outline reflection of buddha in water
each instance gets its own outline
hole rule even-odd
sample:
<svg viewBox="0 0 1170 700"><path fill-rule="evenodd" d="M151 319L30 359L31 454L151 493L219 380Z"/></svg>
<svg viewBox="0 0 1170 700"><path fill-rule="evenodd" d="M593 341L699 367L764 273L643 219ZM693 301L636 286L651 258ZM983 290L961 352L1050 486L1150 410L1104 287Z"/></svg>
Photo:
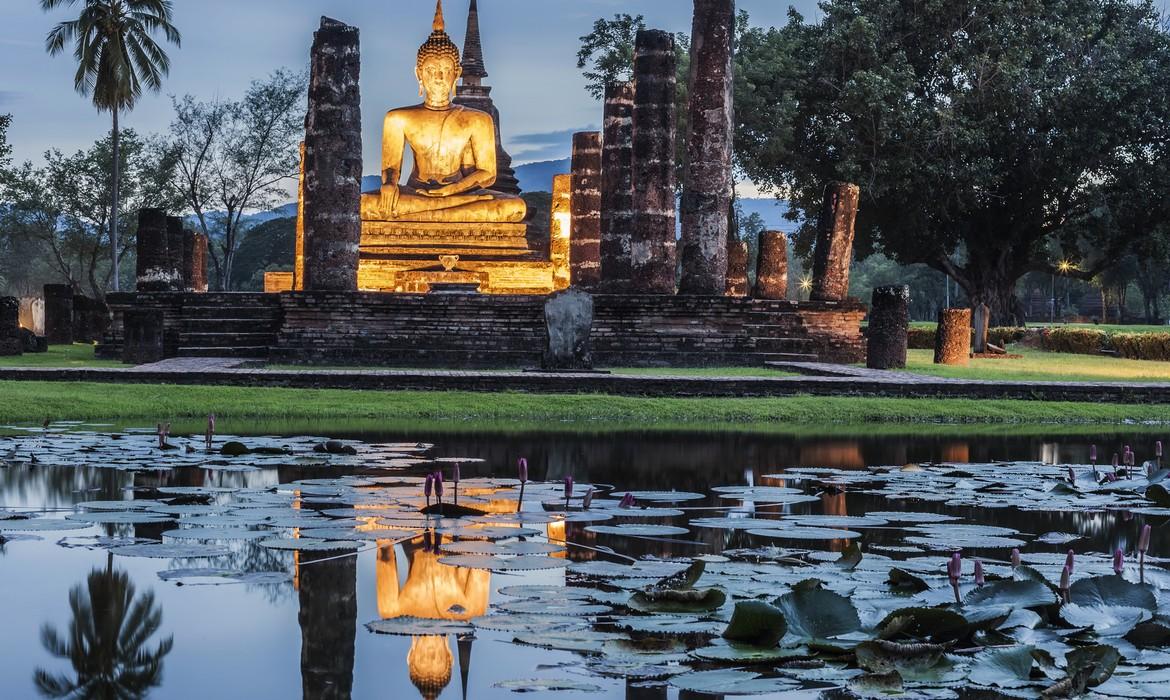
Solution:
<svg viewBox="0 0 1170 700"><path fill-rule="evenodd" d="M432 700L438 697L450 682L452 674L453 656L446 635L414 637L408 655L408 670L412 682L425 699Z"/></svg>
<svg viewBox="0 0 1170 700"><path fill-rule="evenodd" d="M459 51L444 30L441 1L439 0L432 34L419 50L416 71L424 104L392 110L385 117L383 132L383 183L380 193L362 195L362 219L370 221L519 223L526 217L526 205L521 198L490 190L497 177L495 126L492 117L487 113L451 104L454 87L462 72ZM406 145L412 150L414 166L407 184L400 184Z"/></svg>

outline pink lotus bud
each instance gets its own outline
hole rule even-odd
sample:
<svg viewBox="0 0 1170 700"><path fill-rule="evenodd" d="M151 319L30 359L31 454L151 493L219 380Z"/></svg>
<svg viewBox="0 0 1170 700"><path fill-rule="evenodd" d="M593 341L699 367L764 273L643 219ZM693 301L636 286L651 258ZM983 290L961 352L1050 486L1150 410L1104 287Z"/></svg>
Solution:
<svg viewBox="0 0 1170 700"><path fill-rule="evenodd" d="M424 494L427 499L431 497L433 489L434 479L433 473L427 475L424 486Z"/></svg>
<svg viewBox="0 0 1170 700"><path fill-rule="evenodd" d="M1059 587L1060 591L1068 591L1070 588L1070 581L1072 573L1069 567L1065 566L1062 570Z"/></svg>
<svg viewBox="0 0 1170 700"><path fill-rule="evenodd" d="M1098 458L1098 454L1097 447L1094 443L1090 447L1090 461L1095 464Z"/></svg>
<svg viewBox="0 0 1170 700"><path fill-rule="evenodd" d="M1161 440L1155 442L1155 457L1159 459L1163 458L1163 444Z"/></svg>
<svg viewBox="0 0 1170 700"><path fill-rule="evenodd" d="M518 461L518 469L519 479L522 483L526 483L528 480L528 463L526 458L520 458Z"/></svg>
<svg viewBox="0 0 1170 700"><path fill-rule="evenodd" d="M1018 568L1021 564L1021 554L1018 548L1013 548L1011 552L1011 561L1013 568Z"/></svg>
<svg viewBox="0 0 1170 700"><path fill-rule="evenodd" d="M1124 568L1124 555L1122 550L1119 548L1115 550L1113 558L1113 567L1115 572L1118 576L1122 575Z"/></svg>
<svg viewBox="0 0 1170 700"><path fill-rule="evenodd" d="M574 482L572 475L564 477L564 497L566 501L572 499Z"/></svg>
<svg viewBox="0 0 1170 700"><path fill-rule="evenodd" d="M632 493L628 492L623 496L619 504L619 508L628 509L635 507L636 503L636 500Z"/></svg>
<svg viewBox="0 0 1170 700"><path fill-rule="evenodd" d="M583 510L589 510L593 499L594 493L594 489L590 488L585 495L583 501Z"/></svg>
<svg viewBox="0 0 1170 700"><path fill-rule="evenodd" d="M954 552L948 564L948 575L953 584L961 577L962 565L961 556L959 552Z"/></svg>
<svg viewBox="0 0 1170 700"><path fill-rule="evenodd" d="M1068 550L1066 558L1065 567L1070 573L1075 572L1075 554L1073 550Z"/></svg>
<svg viewBox="0 0 1170 700"><path fill-rule="evenodd" d="M976 585L982 587L985 583L985 578L983 566L981 560L976 560L974 567L974 574Z"/></svg>
<svg viewBox="0 0 1170 700"><path fill-rule="evenodd" d="M216 414L212 413L208 415L208 429L214 433L216 426Z"/></svg>
<svg viewBox="0 0 1170 700"><path fill-rule="evenodd" d="M457 463L454 467L452 476L452 480L454 484L459 485L461 478L461 469L459 464Z"/></svg>
<svg viewBox="0 0 1170 700"><path fill-rule="evenodd" d="M443 475L441 471L437 471L434 475L434 488L436 497L441 499L443 494Z"/></svg>
<svg viewBox="0 0 1170 700"><path fill-rule="evenodd" d="M1152 526L1147 524L1142 528L1137 547L1138 551L1143 555L1149 550L1152 533Z"/></svg>

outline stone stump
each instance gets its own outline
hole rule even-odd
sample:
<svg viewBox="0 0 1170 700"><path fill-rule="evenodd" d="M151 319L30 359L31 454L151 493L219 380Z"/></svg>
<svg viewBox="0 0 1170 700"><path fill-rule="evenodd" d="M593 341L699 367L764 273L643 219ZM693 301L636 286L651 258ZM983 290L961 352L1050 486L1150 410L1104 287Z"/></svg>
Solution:
<svg viewBox="0 0 1170 700"><path fill-rule="evenodd" d="M755 294L756 298L772 300L786 300L788 291L788 238L782 231L765 231L760 233Z"/></svg>
<svg viewBox="0 0 1170 700"><path fill-rule="evenodd" d="M73 288L69 285L57 285L44 285L44 297L45 303L44 314L45 336L49 345L68 345L73 343Z"/></svg>
<svg viewBox="0 0 1170 700"><path fill-rule="evenodd" d="M747 243L734 239L730 243L728 249L728 260L725 295L733 297L746 297L749 293L749 281L747 272L749 255Z"/></svg>
<svg viewBox="0 0 1170 700"><path fill-rule="evenodd" d="M72 335L74 342L88 343L100 341L109 326L109 309L105 303L76 293L73 299L73 309L72 313L73 325Z"/></svg>
<svg viewBox="0 0 1170 700"><path fill-rule="evenodd" d="M359 29L323 17L312 46L305 143L304 204L305 250L304 289L321 291L356 291L361 231L360 201L362 170L362 147L359 79L360 71Z"/></svg>
<svg viewBox="0 0 1170 700"><path fill-rule="evenodd" d="M691 38L687 148L688 156L681 199L681 261L680 294L719 295L726 289L728 227L732 196L732 150L733 128L732 48L735 26L735 0L694 0L693 28Z"/></svg>
<svg viewBox="0 0 1170 700"><path fill-rule="evenodd" d="M971 353L971 338L972 334L970 309L944 309L939 314L935 347L934 364L965 366L969 364Z"/></svg>
<svg viewBox="0 0 1170 700"><path fill-rule="evenodd" d="M907 285L877 287L873 291L868 329L867 350L867 368L880 370L901 369L906 367L908 340L910 290Z"/></svg>
<svg viewBox="0 0 1170 700"><path fill-rule="evenodd" d="M810 301L844 301L848 296L850 271L856 219L859 203L860 189L857 185L841 182L832 182L826 187L824 203L819 222L814 254L813 275L813 285L810 295Z"/></svg>
<svg viewBox="0 0 1170 700"><path fill-rule="evenodd" d="M168 218L162 209L145 208L138 211L138 227L136 249L137 253L136 272L136 289L140 292L165 292L175 290L181 282L176 278L177 274L173 263L170 247L171 237Z"/></svg>
<svg viewBox="0 0 1170 700"><path fill-rule="evenodd" d="M167 232L168 254L172 271L172 291L184 291L186 287L186 280L184 275L185 265L185 231L182 218L167 216Z"/></svg>
<svg viewBox="0 0 1170 700"><path fill-rule="evenodd" d="M600 250L601 288L608 293L628 290L632 277L631 241L634 221L633 202L633 175L632 171L634 87L632 81L608 84L605 95L601 185L601 233Z"/></svg>
<svg viewBox="0 0 1170 700"><path fill-rule="evenodd" d="M137 365L158 362L165 358L165 313L162 309L139 308L130 308L123 311L123 323L124 333L122 359L123 363Z"/></svg>
<svg viewBox="0 0 1170 700"><path fill-rule="evenodd" d="M48 351L48 344L47 339L43 336L37 336L34 331L26 328L20 328L20 335L23 352L33 354L40 353L44 353Z"/></svg>
<svg viewBox="0 0 1170 700"><path fill-rule="evenodd" d="M183 274L184 288L188 292L204 293L208 292L208 277L207 273L208 259L208 243L207 238L204 234L188 230L184 232Z"/></svg>
<svg viewBox="0 0 1170 700"><path fill-rule="evenodd" d="M582 132L574 134L571 164L571 244L570 261L572 285L588 289L596 286L600 280L601 200L601 174L602 160L600 132Z"/></svg>
<svg viewBox="0 0 1170 700"><path fill-rule="evenodd" d="M0 297L0 356L17 356L23 353L23 343L19 321L20 317L20 300L15 297Z"/></svg>
<svg viewBox="0 0 1170 700"><path fill-rule="evenodd" d="M977 354L987 353L990 340L989 336L990 324L990 308L985 304L978 304L973 308L972 315L972 321L974 333L974 341L973 352Z"/></svg>
<svg viewBox="0 0 1170 700"><path fill-rule="evenodd" d="M547 346L542 361L542 369L555 371L592 370L591 341L590 336L593 324L594 304L591 294L574 287L550 296L545 303L545 311Z"/></svg>
<svg viewBox="0 0 1170 700"><path fill-rule="evenodd" d="M676 290L676 217L674 161L676 146L676 67L675 40L672 34L658 30L641 30L636 35L634 68L635 94L633 117L633 196L634 222L631 246L631 292L651 294L674 294Z"/></svg>

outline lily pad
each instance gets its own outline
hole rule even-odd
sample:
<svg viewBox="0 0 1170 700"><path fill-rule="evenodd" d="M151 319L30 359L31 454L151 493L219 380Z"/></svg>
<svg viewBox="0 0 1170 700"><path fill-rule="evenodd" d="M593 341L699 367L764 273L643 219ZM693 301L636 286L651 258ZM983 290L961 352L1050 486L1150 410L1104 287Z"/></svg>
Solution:
<svg viewBox="0 0 1170 700"><path fill-rule="evenodd" d="M788 626L783 614L778 608L761 601L745 601L736 604L732 617L722 636L727 640L757 647L775 647L786 633Z"/></svg>
<svg viewBox="0 0 1170 700"><path fill-rule="evenodd" d="M754 536L775 539L816 540L840 540L861 537L861 533L853 531L840 529L804 527L791 527L784 529L755 529L747 530L747 533Z"/></svg>
<svg viewBox="0 0 1170 700"><path fill-rule="evenodd" d="M228 548L206 545L168 544L134 544L121 547L115 547L110 550L116 555L123 556L153 558L181 558L185 559L210 558L225 556L231 553Z"/></svg>
<svg viewBox="0 0 1170 700"><path fill-rule="evenodd" d="M631 608L645 612L683 614L705 612L715 610L722 606L726 600L726 594L721 590L715 588L699 589L667 590L658 589L635 592L628 601Z"/></svg>
<svg viewBox="0 0 1170 700"><path fill-rule="evenodd" d="M861 628L861 622L857 610L849 599L832 591L816 588L800 588L780 597L775 603L787 622L789 633L803 639L822 640L855 632Z"/></svg>
<svg viewBox="0 0 1170 700"><path fill-rule="evenodd" d="M389 619L371 621L364 626L372 633L399 636L435 636L451 634L461 635L473 633L475 628L470 623L447 620L441 620L405 616Z"/></svg>
<svg viewBox="0 0 1170 700"><path fill-rule="evenodd" d="M325 540L306 538L287 539L283 538L272 538L259 541L260 546L271 549L290 551L325 552L336 552L355 551L362 548L363 544L355 541Z"/></svg>
<svg viewBox="0 0 1170 700"><path fill-rule="evenodd" d="M530 571L546 569L553 569L566 567L569 563L567 559L542 556L520 556L508 558L485 555L453 555L439 559L440 564L462 568L477 569L500 572L517 571Z"/></svg>
<svg viewBox="0 0 1170 700"><path fill-rule="evenodd" d="M669 683L676 688L697 693L717 695L749 695L784 692L799 687L799 683L791 679L783 678L765 678L760 674L746 671L730 670L692 672L673 677Z"/></svg>
<svg viewBox="0 0 1170 700"><path fill-rule="evenodd" d="M1033 678L1034 658L1035 646L1016 646L1005 649L995 649L982 652L976 655L968 678L971 683L982 686L1006 688L1020 688L1037 684L1037 679Z"/></svg>
<svg viewBox="0 0 1170 700"><path fill-rule="evenodd" d="M593 684L575 680L539 678L541 679L527 679L503 681L495 683L493 687L517 693L533 693L562 692L566 691L588 693L601 692L602 688Z"/></svg>
<svg viewBox="0 0 1170 700"><path fill-rule="evenodd" d="M586 526L585 530L595 534L642 537L663 537L689 534L689 529L681 527L660 525L624 524L615 526L601 525Z"/></svg>
<svg viewBox="0 0 1170 700"><path fill-rule="evenodd" d="M269 532L251 530L236 528L188 528L165 531L162 536L166 538L186 540L217 541L249 540L260 539L271 536Z"/></svg>

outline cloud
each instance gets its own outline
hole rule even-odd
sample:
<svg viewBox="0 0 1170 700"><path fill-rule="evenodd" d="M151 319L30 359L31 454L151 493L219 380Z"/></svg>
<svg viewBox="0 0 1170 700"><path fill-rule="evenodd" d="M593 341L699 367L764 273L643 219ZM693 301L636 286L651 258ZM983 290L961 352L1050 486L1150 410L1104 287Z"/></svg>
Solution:
<svg viewBox="0 0 1170 700"><path fill-rule="evenodd" d="M573 134L583 131L598 130L593 125L587 127L521 134L508 139L506 147L516 162L534 162L563 159L571 155Z"/></svg>

